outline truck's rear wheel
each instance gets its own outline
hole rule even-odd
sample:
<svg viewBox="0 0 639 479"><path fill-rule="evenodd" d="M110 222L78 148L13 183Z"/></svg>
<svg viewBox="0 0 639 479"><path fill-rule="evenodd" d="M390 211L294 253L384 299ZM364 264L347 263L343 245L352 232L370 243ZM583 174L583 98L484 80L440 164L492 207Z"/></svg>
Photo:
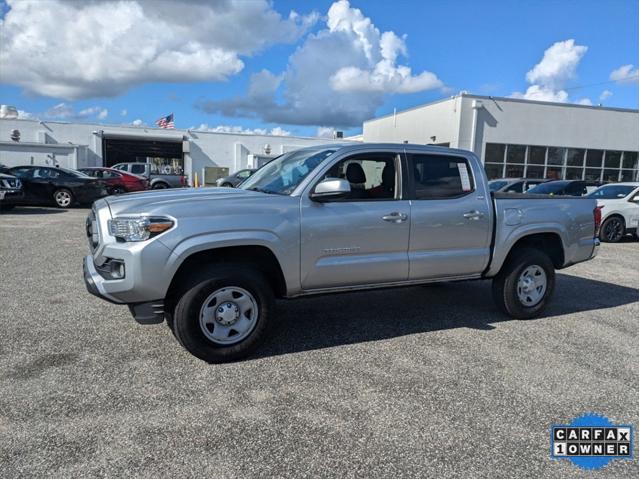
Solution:
<svg viewBox="0 0 639 479"><path fill-rule="evenodd" d="M538 316L546 306L552 296L555 283L555 272L553 263L547 255L537 249L523 248L512 255L499 273L493 280L493 297L496 304L502 311L513 318L522 319L528 319Z"/></svg>
<svg viewBox="0 0 639 479"><path fill-rule="evenodd" d="M238 360L246 356L256 348L264 337L274 305L273 293L266 280L259 272L241 267L232 268L224 267L215 271L209 279L200 282L186 291L178 301L172 318L174 334L180 343L193 355L207 362L216 363Z"/></svg>

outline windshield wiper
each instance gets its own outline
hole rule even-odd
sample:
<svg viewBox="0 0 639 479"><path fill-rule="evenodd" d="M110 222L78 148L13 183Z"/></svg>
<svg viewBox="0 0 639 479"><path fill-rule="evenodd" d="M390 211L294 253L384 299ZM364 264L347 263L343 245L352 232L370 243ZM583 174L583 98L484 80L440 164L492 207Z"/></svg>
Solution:
<svg viewBox="0 0 639 479"><path fill-rule="evenodd" d="M252 187L248 188L247 190L251 191L255 191L267 194L276 194L280 195L284 194L276 191L270 190L255 186Z"/></svg>

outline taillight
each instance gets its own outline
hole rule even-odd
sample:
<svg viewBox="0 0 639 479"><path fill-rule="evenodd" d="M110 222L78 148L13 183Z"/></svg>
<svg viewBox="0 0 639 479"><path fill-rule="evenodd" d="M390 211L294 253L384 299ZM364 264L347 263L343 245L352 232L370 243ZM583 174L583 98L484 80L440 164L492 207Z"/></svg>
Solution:
<svg viewBox="0 0 639 479"><path fill-rule="evenodd" d="M180 176L180 184L183 186L187 185L186 184L186 180L185 176Z"/></svg>
<svg viewBox="0 0 639 479"><path fill-rule="evenodd" d="M594 222L595 224L595 230L594 235L596 238L599 234L600 226L601 226L602 214L601 209L602 211L603 206L597 206L593 211Z"/></svg>

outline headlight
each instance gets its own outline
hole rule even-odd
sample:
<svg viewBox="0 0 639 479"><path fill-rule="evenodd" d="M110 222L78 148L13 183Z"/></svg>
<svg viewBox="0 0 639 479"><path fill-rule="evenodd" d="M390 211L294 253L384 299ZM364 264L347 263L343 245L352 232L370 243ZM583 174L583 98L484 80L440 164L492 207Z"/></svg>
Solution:
<svg viewBox="0 0 639 479"><path fill-rule="evenodd" d="M174 224L171 219L162 217L121 217L112 219L108 221L110 234L117 238L127 242L144 241L165 231L171 228Z"/></svg>

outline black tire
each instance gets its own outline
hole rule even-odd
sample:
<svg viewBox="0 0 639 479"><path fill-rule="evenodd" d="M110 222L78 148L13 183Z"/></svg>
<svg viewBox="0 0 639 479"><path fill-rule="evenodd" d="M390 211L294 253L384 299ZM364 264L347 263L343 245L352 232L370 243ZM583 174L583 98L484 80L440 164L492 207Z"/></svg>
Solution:
<svg viewBox="0 0 639 479"><path fill-rule="evenodd" d="M169 188L169 185L167 183L163 182L157 182L153 184L151 188L154 189L165 189Z"/></svg>
<svg viewBox="0 0 639 479"><path fill-rule="evenodd" d="M555 269L551 260L544 252L531 248L522 248L512 254L508 259L497 276L493 280L492 290L495 303L503 313L517 319L528 319L536 317L543 311L552 297L555 284ZM529 306L521 300L518 292L520 276L530 267L539 266L545 274L546 280L546 287L538 303ZM522 295L526 294L522 290Z"/></svg>
<svg viewBox="0 0 639 479"><path fill-rule="evenodd" d="M625 224L623 218L617 216L613 216L606 219L601 226L600 233L600 240L604 242L616 243L620 241L625 234Z"/></svg>
<svg viewBox="0 0 639 479"><path fill-rule="evenodd" d="M53 200L57 207L66 209L71 207L74 203L75 200L73 194L69 189L65 188L59 188L54 191L53 196Z"/></svg>
<svg viewBox="0 0 639 479"><path fill-rule="evenodd" d="M233 184L228 182L226 182L221 185L223 187L228 187L232 188L233 186Z"/></svg>
<svg viewBox="0 0 639 479"><path fill-rule="evenodd" d="M178 301L172 316L167 315L167 323L182 346L193 355L209 363L219 363L239 360L249 355L263 340L267 332L271 314L274 309L274 296L267 280L260 272L245 266L239 266L231 267L226 265L214 268L208 278L188 288ZM200 311L209 296L225 288L240 288L250 293L256 301L258 310L254 319L255 323L247 337L236 343L227 345L218 344L206 336L200 322Z"/></svg>
<svg viewBox="0 0 639 479"><path fill-rule="evenodd" d="M111 191L111 195L117 195L121 194L126 193L126 190L124 188L117 186L115 187L113 187Z"/></svg>

